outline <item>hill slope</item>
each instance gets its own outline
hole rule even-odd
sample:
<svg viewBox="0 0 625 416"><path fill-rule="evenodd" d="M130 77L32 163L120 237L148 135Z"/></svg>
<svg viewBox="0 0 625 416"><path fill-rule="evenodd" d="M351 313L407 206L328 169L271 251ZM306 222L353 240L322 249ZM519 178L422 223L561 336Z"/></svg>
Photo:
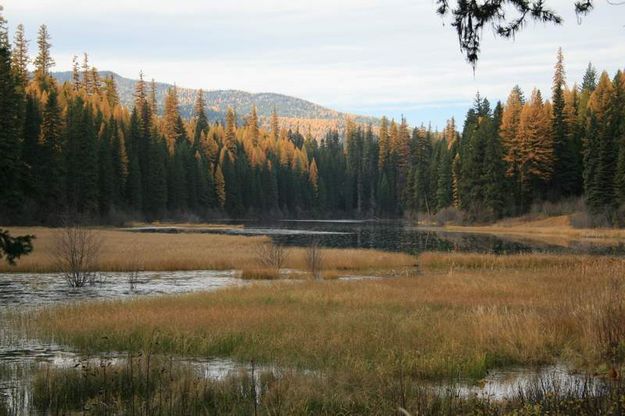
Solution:
<svg viewBox="0 0 625 416"><path fill-rule="evenodd" d="M204 92L207 115L211 121L219 121L224 119L228 107L234 108L240 119L248 114L255 103L262 124L267 125L274 106L283 127L292 128L297 126L301 128L310 128L316 136L323 131L330 127L341 128L346 117L352 117L357 123L364 124L370 123L377 125L379 121L376 117L360 116L339 112L296 97L273 93L253 93L237 90L213 90ZM126 78L110 71L99 72L102 77L112 75L116 81L120 98L122 104L130 108L133 104L133 96L137 80ZM178 93L181 115L187 119L191 116L197 90L188 88L178 87ZM156 83L156 93L161 112L167 90L173 85L164 83ZM60 83L71 80L71 71L52 73Z"/></svg>

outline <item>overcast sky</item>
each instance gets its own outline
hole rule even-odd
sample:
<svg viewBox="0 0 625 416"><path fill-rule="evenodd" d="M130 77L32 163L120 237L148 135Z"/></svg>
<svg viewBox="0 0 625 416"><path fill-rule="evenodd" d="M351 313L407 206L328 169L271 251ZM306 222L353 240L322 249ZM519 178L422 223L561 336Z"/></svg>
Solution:
<svg viewBox="0 0 625 416"><path fill-rule="evenodd" d="M452 114L461 120L477 90L493 101L505 98L514 84L519 84L528 96L534 86L548 91L557 47L563 47L568 78L572 82L580 79L588 62L613 74L617 69L625 67L625 6L611 6L604 0L597 0L596 10L578 24L570 0L547 0L566 20L560 27L530 23L515 41L496 39L489 30L484 32L483 52L475 75L459 50L456 35L436 14L433 0L140 0L0 0L12 32L18 23L24 23L33 50L38 25L46 23L52 35L53 51L58 70L70 70L72 56L88 51L92 63L101 70L110 70L135 79L141 68L149 78L186 87L210 89L239 89L252 92L274 92L297 96L340 111L399 118L403 113L412 125L430 122L440 128Z"/></svg>

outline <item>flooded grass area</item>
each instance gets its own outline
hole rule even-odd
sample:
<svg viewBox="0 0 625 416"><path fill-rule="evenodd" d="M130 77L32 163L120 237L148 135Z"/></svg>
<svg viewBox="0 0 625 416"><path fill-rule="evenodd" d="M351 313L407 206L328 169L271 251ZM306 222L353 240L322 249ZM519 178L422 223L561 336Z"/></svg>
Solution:
<svg viewBox="0 0 625 416"><path fill-rule="evenodd" d="M392 227L382 230L367 222L342 221L336 222L285 222L278 232L266 233L275 242L293 246L283 267L276 269L258 263L256 247L269 241L267 236L225 235L218 226L171 232L100 230L105 240L103 262L110 271L98 272L95 284L71 289L59 273L0 273L0 415L55 414L394 414L401 408L412 414L598 414L619 414L625 391L620 381L625 340L625 261L616 256L574 255L533 249L502 255L486 243L486 253L463 251L473 237L452 244L453 250L415 254L401 242L412 238ZM311 238L324 242L322 280L312 281L305 268L306 245ZM40 254L30 259L30 267L45 269L53 232L46 229L38 238ZM394 252L371 248L368 241L395 232L396 240L384 240ZM181 265L178 271L137 271L136 258L157 269ZM188 269L217 262L222 266L210 271Z"/></svg>

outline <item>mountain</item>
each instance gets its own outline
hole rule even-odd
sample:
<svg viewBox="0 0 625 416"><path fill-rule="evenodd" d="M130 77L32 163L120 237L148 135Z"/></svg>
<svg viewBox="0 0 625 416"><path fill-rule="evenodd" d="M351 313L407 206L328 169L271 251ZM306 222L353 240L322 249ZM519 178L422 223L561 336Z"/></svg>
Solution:
<svg viewBox="0 0 625 416"><path fill-rule="evenodd" d="M273 93L253 93L237 90L213 90L204 92L204 97L207 105L206 110L209 121L223 121L228 107L233 107L241 120L251 111L252 105L256 105L261 124L268 126L271 113L275 108L282 126L286 128L299 128L305 130L310 129L314 136L319 137L330 128L342 129L346 117L350 117L356 122L363 125L370 123L376 126L380 123L378 118L366 116L362 116L339 112L296 97ZM135 87L137 80L126 78L110 71L100 71L101 77L111 76L115 79L122 104L130 108L133 104ZM186 118L190 118L197 93L196 89L177 87L181 115ZM156 82L156 95L162 113L166 92L174 85ZM61 83L71 80L72 72L66 71L51 73Z"/></svg>

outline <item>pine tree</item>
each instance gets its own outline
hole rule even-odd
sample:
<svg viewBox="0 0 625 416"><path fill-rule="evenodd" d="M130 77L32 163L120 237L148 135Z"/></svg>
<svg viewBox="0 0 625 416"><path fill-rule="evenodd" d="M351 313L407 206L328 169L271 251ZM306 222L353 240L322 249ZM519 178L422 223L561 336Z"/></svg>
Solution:
<svg viewBox="0 0 625 416"><path fill-rule="evenodd" d="M592 93L597 86L597 73L596 69L592 65L592 63L589 63L585 72L582 83L581 87L582 91L588 91Z"/></svg>
<svg viewBox="0 0 625 416"><path fill-rule="evenodd" d="M111 117L108 122L108 127L111 146L112 180L112 201L115 206L119 208L123 207L124 196L128 177L128 158L123 134L120 130L115 119Z"/></svg>
<svg viewBox="0 0 625 416"><path fill-rule="evenodd" d="M20 121L21 99L17 93L18 80L14 75L11 66L11 54L6 23L1 13L2 9L0 7L0 201L4 201L0 205L0 215L9 213L4 211L13 211L19 207L22 194L20 184L22 167L20 151L20 136L21 130Z"/></svg>
<svg viewBox="0 0 625 416"><path fill-rule="evenodd" d="M614 178L617 158L616 153L616 146L610 124L610 108L613 103L614 95L614 87L607 73L603 72L597 86L590 97L588 104L588 125L584 142L584 174L585 196L588 207L595 213L603 212L612 208L615 201L614 196Z"/></svg>
<svg viewBox="0 0 625 416"><path fill-rule="evenodd" d="M451 153L447 148L447 141L443 142L446 146L442 148L438 170L438 174L436 192L436 209L440 210L451 206L453 199L452 168Z"/></svg>
<svg viewBox="0 0 625 416"><path fill-rule="evenodd" d="M612 103L609 116L610 117L613 135L618 151L618 156L616 169L615 184L616 197L619 205L625 204L625 73L619 70L613 79L614 89Z"/></svg>
<svg viewBox="0 0 625 416"><path fill-rule="evenodd" d="M145 176L143 203L144 209L149 219L159 218L166 212L168 201L173 198L177 198L184 199L185 195L181 195L177 192L179 183L175 183L176 189L170 196L170 190L168 184L167 155L168 157L167 144L164 138L160 138L155 132L149 137L147 167L147 172ZM174 209L178 207L179 200L174 200L171 206ZM184 190L184 184L182 186Z"/></svg>
<svg viewBox="0 0 625 416"><path fill-rule="evenodd" d="M569 148L568 152L573 156L573 162L569 169L569 175L571 176L572 190L572 195L580 195L583 191L583 152L582 139L585 127L584 122L580 122L580 116L578 111L579 107L579 95L577 85L575 85L570 89L565 91L565 99L564 116L567 129L567 144Z"/></svg>
<svg viewBox="0 0 625 416"><path fill-rule="evenodd" d="M217 165L214 176L215 180L215 191L218 205L222 210L225 206L226 200L225 179L220 165Z"/></svg>
<svg viewBox="0 0 625 416"><path fill-rule="evenodd" d="M38 54L34 61L36 69L35 74L40 81L48 76L50 68L55 65L55 63L51 55L51 46L50 40L51 38L48 32L46 25L41 25L39 30L37 42L38 46Z"/></svg>
<svg viewBox="0 0 625 416"><path fill-rule="evenodd" d="M84 52L83 57L83 62L81 67L82 73L82 85L86 93L89 95L93 94L94 90L94 81L92 78L91 67L90 69L88 54Z"/></svg>
<svg viewBox="0 0 625 416"><path fill-rule="evenodd" d="M381 172L385 167L385 165L389 156L389 140L388 121L386 117L382 117L382 118L379 130L379 146L378 167Z"/></svg>
<svg viewBox="0 0 625 416"><path fill-rule="evenodd" d="M17 81L22 88L24 91L29 80L28 64L29 62L28 47L28 42L25 37L24 26L20 23L17 27L14 39L14 47L13 47L11 60L13 71Z"/></svg>
<svg viewBox="0 0 625 416"><path fill-rule="evenodd" d="M234 156L236 151L236 117L233 109L230 106L227 111L226 118L225 136L223 146L229 151L232 156Z"/></svg>
<svg viewBox="0 0 625 416"><path fill-rule="evenodd" d="M566 121L565 110L565 91L566 89L562 50L559 48L553 81L552 94L552 128L554 151L554 163L553 174L551 182L551 190L553 197L558 198L561 196L569 196L574 194L577 186L578 180L576 173L576 157L573 146L569 142L570 137L569 132L569 127Z"/></svg>
<svg viewBox="0 0 625 416"><path fill-rule="evenodd" d="M67 175L66 187L69 207L74 212L90 214L95 214L98 210L99 203L98 192L98 144L96 128L93 115L90 106L86 105L82 98L78 97L70 102L67 111L64 155L66 164L65 171Z"/></svg>
<svg viewBox="0 0 625 416"><path fill-rule="evenodd" d="M65 197L65 190L64 186L65 178L62 149L62 134L63 130L61 114L56 88L51 88L44 105L39 141L41 150L36 166L36 172L38 188L37 193L39 201L39 205L43 215L58 214L64 205Z"/></svg>
<svg viewBox="0 0 625 416"><path fill-rule="evenodd" d="M80 71L79 68L78 58L75 54L72 59L72 84L74 91L79 91L81 87Z"/></svg>
<svg viewBox="0 0 625 416"><path fill-rule="evenodd" d="M196 100L194 105L193 114L195 120L193 140L193 148L197 150L201 148L201 138L203 133L205 133L209 126L207 117L205 111L206 104L203 95L203 90L199 89L197 95Z"/></svg>
<svg viewBox="0 0 625 416"><path fill-rule="evenodd" d="M158 110L157 89L156 83L154 79L155 78L152 78L150 84L149 98L148 102L149 112L152 116L155 116L159 114Z"/></svg>
<svg viewBox="0 0 625 416"><path fill-rule="evenodd" d="M114 191L115 173L113 165L113 158L111 128L103 123L100 130L98 140L98 191L99 209L100 215L104 217L108 215L114 204Z"/></svg>
<svg viewBox="0 0 625 416"><path fill-rule="evenodd" d="M120 101L116 82L112 74L104 78L104 94L108 103L111 108L113 108L118 105Z"/></svg>

